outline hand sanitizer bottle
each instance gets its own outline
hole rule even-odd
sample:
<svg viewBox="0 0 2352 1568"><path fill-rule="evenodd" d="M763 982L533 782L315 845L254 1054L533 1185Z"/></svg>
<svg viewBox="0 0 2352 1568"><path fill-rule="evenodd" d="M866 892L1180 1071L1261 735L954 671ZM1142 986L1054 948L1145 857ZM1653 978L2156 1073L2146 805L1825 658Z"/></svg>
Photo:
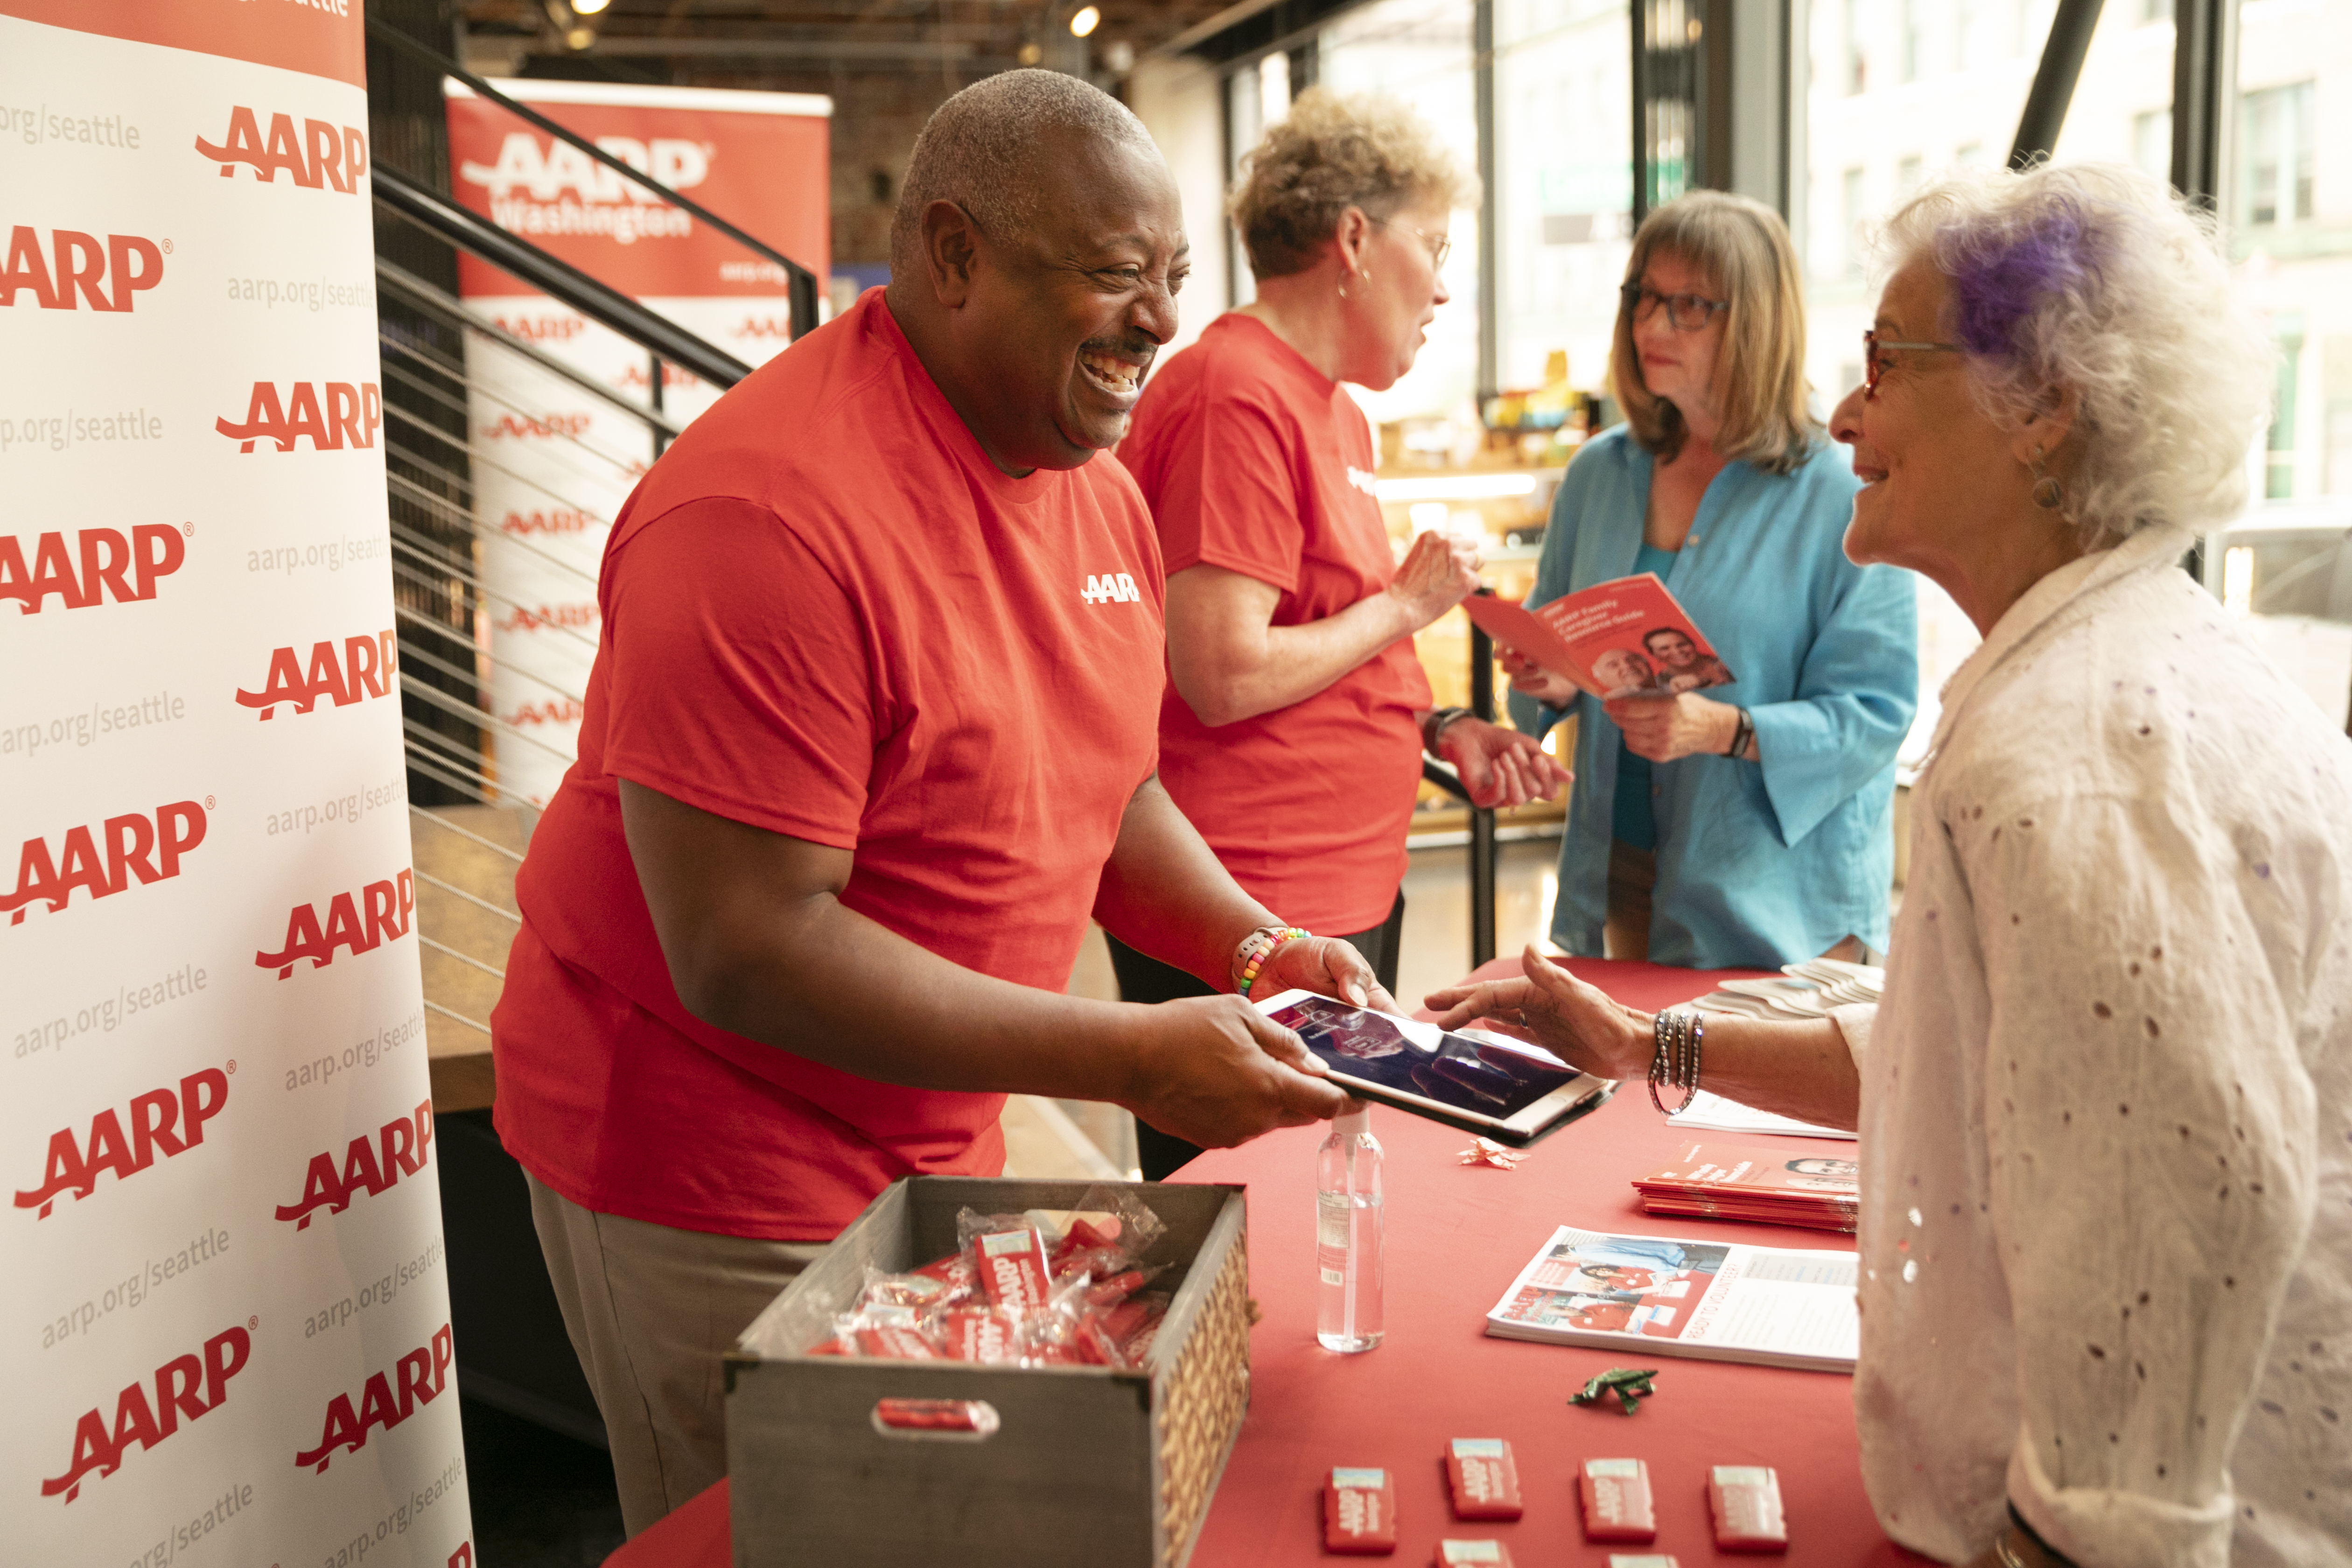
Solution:
<svg viewBox="0 0 2352 1568"><path fill-rule="evenodd" d="M1317 1262L1319 1274L1318 1340L1324 1348L1342 1353L1376 1349L1382 1340L1382 1149L1369 1127L1369 1107L1360 1103L1355 1110L1336 1119L1318 1154L1318 1199Z"/></svg>

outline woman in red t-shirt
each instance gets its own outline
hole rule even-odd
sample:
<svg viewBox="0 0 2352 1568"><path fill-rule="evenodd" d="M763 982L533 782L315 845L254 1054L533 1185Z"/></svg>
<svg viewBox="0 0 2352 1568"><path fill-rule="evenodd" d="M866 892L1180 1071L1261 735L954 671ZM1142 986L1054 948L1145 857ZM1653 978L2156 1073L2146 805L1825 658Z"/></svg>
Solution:
<svg viewBox="0 0 2352 1568"><path fill-rule="evenodd" d="M1394 101L1309 90L1251 154L1233 209L1256 276L1257 300L1213 321L1197 342L1169 359L1146 388L1118 453L1151 504L1166 568L1170 681L1160 714L1160 779L1241 885L1293 924L1349 940L1391 987L1396 978L1406 834L1425 749L1454 763L1479 805L1511 805L1552 794L1567 775L1528 738L1433 703L1410 639L1476 586L1475 548L1433 531L1396 562L1373 489L1375 447L1368 421L1340 383L1385 389L1409 370L1446 289L1440 276L1452 210L1475 201L1475 184L1417 115ZM1206 991L1193 976L1115 942L1111 951L1125 1000L1154 1002ZM1198 1151L1139 1125L1143 1170L1156 1179Z"/></svg>

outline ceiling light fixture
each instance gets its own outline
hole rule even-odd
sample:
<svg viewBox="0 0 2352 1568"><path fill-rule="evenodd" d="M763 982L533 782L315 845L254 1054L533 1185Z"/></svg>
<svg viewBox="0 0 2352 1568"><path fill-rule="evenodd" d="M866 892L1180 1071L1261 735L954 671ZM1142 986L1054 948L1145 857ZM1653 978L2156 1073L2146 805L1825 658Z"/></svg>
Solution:
<svg viewBox="0 0 2352 1568"><path fill-rule="evenodd" d="M593 29L584 26L570 28L563 37L566 47L574 51L584 51L594 44L597 35Z"/></svg>
<svg viewBox="0 0 2352 1568"><path fill-rule="evenodd" d="M1082 38L1088 37L1098 26L1101 20L1101 12L1097 6L1089 4L1076 13L1070 19L1069 29L1073 36Z"/></svg>
<svg viewBox="0 0 2352 1568"><path fill-rule="evenodd" d="M571 0L572 9L580 16L584 16L599 14L606 10L612 0Z"/></svg>
<svg viewBox="0 0 2352 1568"><path fill-rule="evenodd" d="M1019 46L1016 58L1023 67L1037 67L1042 60L1043 53L1041 46L1033 41L1024 43Z"/></svg>

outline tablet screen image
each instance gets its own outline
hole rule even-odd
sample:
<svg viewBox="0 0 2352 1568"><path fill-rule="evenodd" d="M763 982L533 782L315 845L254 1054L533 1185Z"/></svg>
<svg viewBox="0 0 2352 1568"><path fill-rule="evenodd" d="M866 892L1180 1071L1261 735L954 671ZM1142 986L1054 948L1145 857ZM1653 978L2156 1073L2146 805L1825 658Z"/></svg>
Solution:
<svg viewBox="0 0 2352 1568"><path fill-rule="evenodd" d="M1397 1103L1417 1100L1477 1123L1529 1132L1601 1086L1540 1048L1489 1036L1475 1037L1310 994L1293 992L1262 1004L1270 1017L1295 1032L1336 1075L1386 1092L1375 1096Z"/></svg>

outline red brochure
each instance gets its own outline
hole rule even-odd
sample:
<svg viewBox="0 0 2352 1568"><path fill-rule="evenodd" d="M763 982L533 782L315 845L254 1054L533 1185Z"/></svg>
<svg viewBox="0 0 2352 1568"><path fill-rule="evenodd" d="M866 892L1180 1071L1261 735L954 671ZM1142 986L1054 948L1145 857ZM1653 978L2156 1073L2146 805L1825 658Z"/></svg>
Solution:
<svg viewBox="0 0 2352 1568"><path fill-rule="evenodd" d="M1737 679L1663 583L1653 574L1643 574L1592 585L1530 610L1496 597L1475 595L1464 601L1465 611L1493 638L1602 698L1666 695L1727 684Z"/></svg>
<svg viewBox="0 0 2352 1568"><path fill-rule="evenodd" d="M1852 1154L1777 1146L1707 1142L1686 1145L1671 1165L1633 1182L1646 1212L1763 1221L1851 1233L1854 1230L1858 1199L1858 1169Z"/></svg>

